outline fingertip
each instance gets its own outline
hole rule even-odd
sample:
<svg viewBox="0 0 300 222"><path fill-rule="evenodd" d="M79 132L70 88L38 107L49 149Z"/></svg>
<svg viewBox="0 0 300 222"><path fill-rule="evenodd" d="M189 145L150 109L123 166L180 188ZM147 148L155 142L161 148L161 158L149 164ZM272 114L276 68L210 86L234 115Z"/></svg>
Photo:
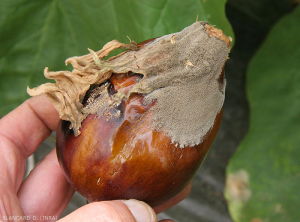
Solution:
<svg viewBox="0 0 300 222"><path fill-rule="evenodd" d="M153 222L157 221L156 213L154 211L149 205L144 202L133 199L129 199L131 200L123 200L123 202L128 208L131 212L135 218L137 222Z"/></svg>
<svg viewBox="0 0 300 222"><path fill-rule="evenodd" d="M150 206L143 202L135 200L114 200L112 201L93 202L80 208L58 221L59 222L74 222L78 221L82 222L87 221L91 222L95 221L112 222L110 221L119 222L156 222L157 220L156 215L154 211Z"/></svg>
<svg viewBox="0 0 300 222"><path fill-rule="evenodd" d="M48 98L44 95L40 95L30 98L24 102L28 104L36 114L44 123L49 129L49 130L54 131L56 130L59 120L59 115L57 111L53 105Z"/></svg>

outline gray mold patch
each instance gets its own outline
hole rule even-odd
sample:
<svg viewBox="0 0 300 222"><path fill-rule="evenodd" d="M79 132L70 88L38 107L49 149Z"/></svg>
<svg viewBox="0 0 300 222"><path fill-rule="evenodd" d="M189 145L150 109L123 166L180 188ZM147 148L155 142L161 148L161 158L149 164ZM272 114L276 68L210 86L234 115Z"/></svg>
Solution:
<svg viewBox="0 0 300 222"><path fill-rule="evenodd" d="M227 44L218 38L211 36L206 29L208 24L204 22L197 22L179 32L167 35L151 41L138 50L134 42L127 44L120 43L115 40L108 43L98 53L91 50L90 54L80 57L74 57L66 60L74 66L72 73L68 72L47 72L48 76L55 79L58 83L46 85L53 91L47 93L51 99L55 98L54 104L60 112L60 116L70 121L73 125L74 132L78 135L81 124L80 120L85 118L88 113L81 105L82 99L88 89L88 84L98 84L102 83L111 77L112 73L125 73L130 72L142 74L143 78L134 86L128 94L117 93L116 98L121 99L133 93L145 94L145 102L158 101L153 108L154 117L152 126L154 130L166 132L173 142L181 147L191 146L201 143L204 137L213 126L217 114L221 111L225 96L225 83L220 87L219 80L230 50ZM117 48L126 48L131 49L107 60L102 60L108 53ZM65 89L61 79L76 82L73 87ZM33 95L47 91L40 85L41 89L28 90ZM67 104L69 107L61 107L61 104ZM69 106L72 101L77 103ZM83 113L80 119L78 113ZM74 112L78 116L72 116ZM99 101L100 104L105 104Z"/></svg>
<svg viewBox="0 0 300 222"><path fill-rule="evenodd" d="M204 137L214 124L216 116L221 110L224 102L225 94L225 81L220 89L219 79L226 61L228 57L229 49L226 43L217 38L210 37L205 28L205 23L197 22L186 28L180 32L161 37L149 43L139 51L131 51L110 61L114 64L122 64L135 58L134 61L124 67L118 67L113 70L116 72L124 72L131 71L143 74L144 78L132 88L131 93L136 92L146 94L146 101L150 102L153 100L157 100L157 105L153 108L155 112L153 124L153 128L158 131L165 131L171 138L173 143L179 144L180 147L191 146L201 143Z"/></svg>

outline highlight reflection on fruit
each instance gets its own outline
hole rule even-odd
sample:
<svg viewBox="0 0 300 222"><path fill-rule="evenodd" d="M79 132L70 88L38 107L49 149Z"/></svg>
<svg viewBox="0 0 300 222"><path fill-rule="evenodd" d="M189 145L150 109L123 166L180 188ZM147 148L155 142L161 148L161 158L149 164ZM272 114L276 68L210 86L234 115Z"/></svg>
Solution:
<svg viewBox="0 0 300 222"><path fill-rule="evenodd" d="M74 71L49 72L45 68L45 76L56 80L56 84L49 83L28 91L32 96L45 93L58 110L61 118L57 131L57 153L59 161L70 184L80 193L90 201L121 199L136 199L144 201L152 206L156 206L165 202L180 192L192 179L201 165L218 130L221 121L225 90L224 66L230 49L231 40L220 31L204 22L197 22L179 32L143 42L139 44L132 42L128 45L114 41L107 43L102 50L80 57L73 57L66 61L74 66ZM107 60L102 60L108 53L117 48L127 48L127 51Z"/></svg>

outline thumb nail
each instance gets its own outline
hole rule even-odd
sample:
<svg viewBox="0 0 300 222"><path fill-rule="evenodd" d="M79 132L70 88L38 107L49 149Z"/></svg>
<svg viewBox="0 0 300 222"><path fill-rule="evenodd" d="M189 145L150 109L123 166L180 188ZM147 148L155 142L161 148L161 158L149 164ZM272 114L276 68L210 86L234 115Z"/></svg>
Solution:
<svg viewBox="0 0 300 222"><path fill-rule="evenodd" d="M137 222L155 222L158 220L154 211L150 206L145 203L144 202L133 199L129 199L131 200L123 200L124 203L128 208L131 212L135 218Z"/></svg>

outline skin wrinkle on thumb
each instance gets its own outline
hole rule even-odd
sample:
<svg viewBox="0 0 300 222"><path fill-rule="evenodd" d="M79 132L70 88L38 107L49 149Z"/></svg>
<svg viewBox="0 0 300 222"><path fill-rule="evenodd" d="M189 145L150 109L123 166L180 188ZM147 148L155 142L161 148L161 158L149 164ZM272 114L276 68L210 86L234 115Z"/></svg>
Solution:
<svg viewBox="0 0 300 222"><path fill-rule="evenodd" d="M136 219L136 222L156 222L157 220L156 214L152 208L145 203L144 202L133 199L129 199L131 200L123 200L123 202L128 208Z"/></svg>

